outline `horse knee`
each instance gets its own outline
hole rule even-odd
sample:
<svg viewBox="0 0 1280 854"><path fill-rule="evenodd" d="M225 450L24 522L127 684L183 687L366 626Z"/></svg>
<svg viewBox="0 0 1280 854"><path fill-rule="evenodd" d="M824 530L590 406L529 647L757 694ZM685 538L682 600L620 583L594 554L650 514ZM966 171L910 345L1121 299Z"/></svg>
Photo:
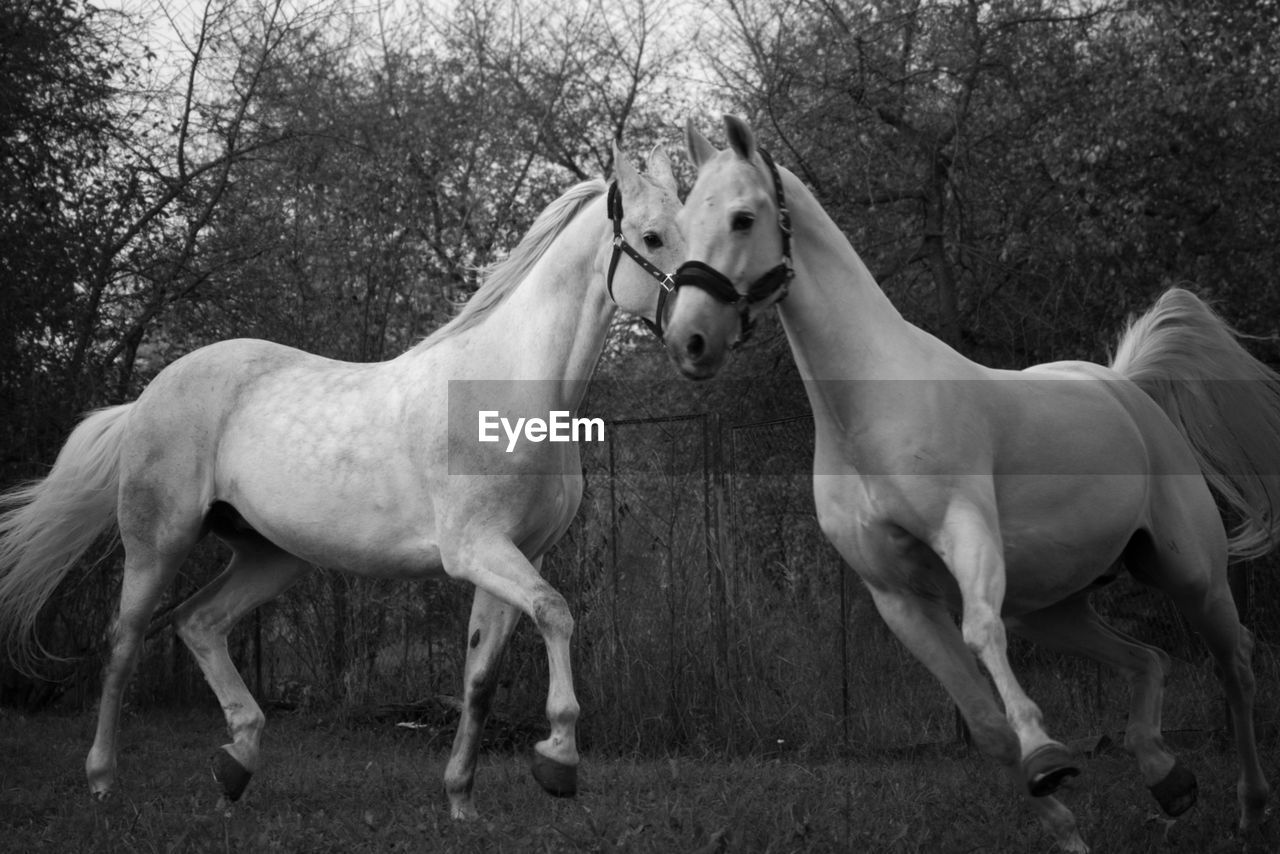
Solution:
<svg viewBox="0 0 1280 854"><path fill-rule="evenodd" d="M1253 672L1252 655L1254 643L1250 632L1241 625L1240 630L1239 642L1229 656L1221 657L1218 672L1220 681L1231 697L1232 690L1249 699L1254 696L1256 688L1256 678Z"/></svg>
<svg viewBox="0 0 1280 854"><path fill-rule="evenodd" d="M1005 631L1003 622L995 610L984 603L978 604L966 605L962 620L962 636L967 647L976 654L981 655L983 651L994 645L1004 646L1005 640Z"/></svg>
<svg viewBox="0 0 1280 854"><path fill-rule="evenodd" d="M205 658L214 652L221 644L225 645L225 635L220 634L210 620L203 618L197 610L180 615L175 621L174 628L175 632L192 654L199 660Z"/></svg>
<svg viewBox="0 0 1280 854"><path fill-rule="evenodd" d="M480 720L487 718L498 683L498 662L495 661L485 666L479 667L473 672L467 674L464 684L464 701L469 711Z"/></svg>
<svg viewBox="0 0 1280 854"><path fill-rule="evenodd" d="M561 594L548 586L545 590L536 597L533 604L533 620L545 637L555 637L570 638L574 629L574 620L567 602Z"/></svg>

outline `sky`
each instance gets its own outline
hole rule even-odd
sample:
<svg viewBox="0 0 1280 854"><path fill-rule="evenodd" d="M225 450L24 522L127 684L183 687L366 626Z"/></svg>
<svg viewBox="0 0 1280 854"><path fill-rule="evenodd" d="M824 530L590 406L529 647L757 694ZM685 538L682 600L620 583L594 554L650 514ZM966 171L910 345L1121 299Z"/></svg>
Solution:
<svg viewBox="0 0 1280 854"><path fill-rule="evenodd" d="M202 20L208 14L216 24L210 29L226 31L230 23L248 10L265 5L269 0L92 0L109 15L116 12L117 24L123 28L122 51L135 56L145 48L155 55L146 63L143 84L135 87L142 111L171 116L179 116L192 56L197 47ZM356 37L358 47L363 44L372 63L381 56L383 38L392 43L423 32L425 27L448 26L458 2L452 0L282 0L281 15L286 20L315 18L328 9L334 39ZM707 43L705 33L717 26L716 15L702 0L648 0L653 27L647 50L672 53L673 61L663 69L675 76L680 87L694 95L695 104L709 77L697 45ZM634 16L642 0L569 0L585 7L596 6L614 21ZM196 75L197 91L227 78L228 68L218 63L218 57L232 54L219 52L216 40L206 52L211 58ZM511 7L530 15L540 15L528 0L478 0L492 6ZM541 0L559 12L565 0Z"/></svg>

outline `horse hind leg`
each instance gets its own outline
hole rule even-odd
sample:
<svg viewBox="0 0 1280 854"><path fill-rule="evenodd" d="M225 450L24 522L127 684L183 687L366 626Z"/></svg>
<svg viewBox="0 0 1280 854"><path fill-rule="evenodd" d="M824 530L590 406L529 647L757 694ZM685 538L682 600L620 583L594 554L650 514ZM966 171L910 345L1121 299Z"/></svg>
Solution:
<svg viewBox="0 0 1280 854"><path fill-rule="evenodd" d="M1165 590L1204 641L1218 666L1219 674L1229 707L1234 738L1241 770L1237 788L1240 811L1239 829L1247 836L1257 831L1265 816L1270 789L1260 762L1253 719L1255 683L1251 660L1254 645L1252 635L1240 622L1238 612L1227 581L1225 549L1215 550L1214 556L1196 556L1186 544L1176 548L1153 548L1154 559L1143 570L1143 579Z"/></svg>
<svg viewBox="0 0 1280 854"><path fill-rule="evenodd" d="M212 762L214 776L229 801L238 801L260 763L260 737L266 718L230 658L227 647L227 635L244 615L275 598L309 571L309 564L254 535L227 539L233 549L233 556L226 570L187 600L175 612L175 629L197 662L220 703L232 741L215 751Z"/></svg>
<svg viewBox="0 0 1280 854"><path fill-rule="evenodd" d="M192 535L187 542L162 551L125 537L125 560L119 612L111 631L111 653L104 671L95 739L84 763L91 794L102 798L112 789L116 774L118 727L124 693L135 669L146 629L161 595L172 580L197 537Z"/></svg>
<svg viewBox="0 0 1280 854"><path fill-rule="evenodd" d="M451 816L456 819L471 819L479 817L472 795L480 736L490 710L504 651L519 615L519 610L477 587L470 616L464 680L464 698L458 727L444 777L444 784L450 803Z"/></svg>

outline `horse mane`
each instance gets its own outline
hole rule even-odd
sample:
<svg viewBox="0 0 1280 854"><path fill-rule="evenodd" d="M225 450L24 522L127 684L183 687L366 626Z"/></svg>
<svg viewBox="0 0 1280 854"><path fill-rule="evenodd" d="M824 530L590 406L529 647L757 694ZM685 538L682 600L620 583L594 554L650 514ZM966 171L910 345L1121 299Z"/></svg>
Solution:
<svg viewBox="0 0 1280 854"><path fill-rule="evenodd" d="M592 201L607 192L606 181L596 178L576 184L547 206L539 215L529 230L507 257L480 269L481 285L460 308L455 316L420 342L415 349L425 349L463 332L477 324L517 288L567 225Z"/></svg>

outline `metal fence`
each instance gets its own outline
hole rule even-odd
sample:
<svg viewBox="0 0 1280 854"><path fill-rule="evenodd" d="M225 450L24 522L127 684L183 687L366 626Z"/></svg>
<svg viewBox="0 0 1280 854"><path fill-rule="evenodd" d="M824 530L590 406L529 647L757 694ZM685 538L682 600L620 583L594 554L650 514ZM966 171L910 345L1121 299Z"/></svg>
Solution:
<svg viewBox="0 0 1280 854"><path fill-rule="evenodd" d="M956 715L945 692L886 629L856 574L847 568L817 528L811 489L812 423L809 415L749 424L723 424L715 414L611 422L603 444L583 446L586 486L580 516L544 563L544 574L567 597L576 619L574 650L583 744L624 750L840 753L947 741L957 737ZM231 640L233 655L260 697L286 705L336 699L347 707L429 705L460 686L470 589L464 585L362 580L338 573L317 573L239 628ZM1175 657L1166 688L1165 729L1210 730L1224 726L1219 688L1204 647L1166 598L1124 579L1094 596L1099 610L1119 628ZM1051 732L1065 739L1124 729L1129 690L1120 677L1080 659L1047 653L1012 637L1009 656L1024 686L1044 709ZM1272 560L1236 568L1234 582L1245 620L1258 638L1259 709L1265 727L1280 705L1280 568ZM541 731L546 685L545 649L527 621L521 621L510 648L495 708L512 728ZM135 685L139 700L207 700L207 687L179 643L167 632L152 642ZM187 595L215 572L223 557L210 545L184 573L174 595ZM92 582L118 590L115 581L100 578Z"/></svg>
<svg viewBox="0 0 1280 854"><path fill-rule="evenodd" d="M959 730L954 719L939 710L950 706L919 663L909 660L884 628L863 585L823 539L814 516L810 475L804 474L813 455L813 421L809 415L728 427L728 478L735 574L764 576L779 590L799 584L826 586L827 605L821 618L839 656L841 738L848 744L939 739ZM1168 679L1163 720L1166 730L1204 730L1225 727L1221 694L1207 650L1168 598L1126 577L1093 595L1094 606L1116 628L1167 651L1175 661ZM1053 728L1067 738L1123 729L1129 689L1122 677L1090 661L1041 650L1016 637L1010 637L1010 659L1025 688L1042 706ZM1280 640L1280 565L1270 559L1231 567L1232 583L1245 625L1252 629L1258 642L1254 663L1260 675L1260 714L1274 715L1278 676L1277 645Z"/></svg>

